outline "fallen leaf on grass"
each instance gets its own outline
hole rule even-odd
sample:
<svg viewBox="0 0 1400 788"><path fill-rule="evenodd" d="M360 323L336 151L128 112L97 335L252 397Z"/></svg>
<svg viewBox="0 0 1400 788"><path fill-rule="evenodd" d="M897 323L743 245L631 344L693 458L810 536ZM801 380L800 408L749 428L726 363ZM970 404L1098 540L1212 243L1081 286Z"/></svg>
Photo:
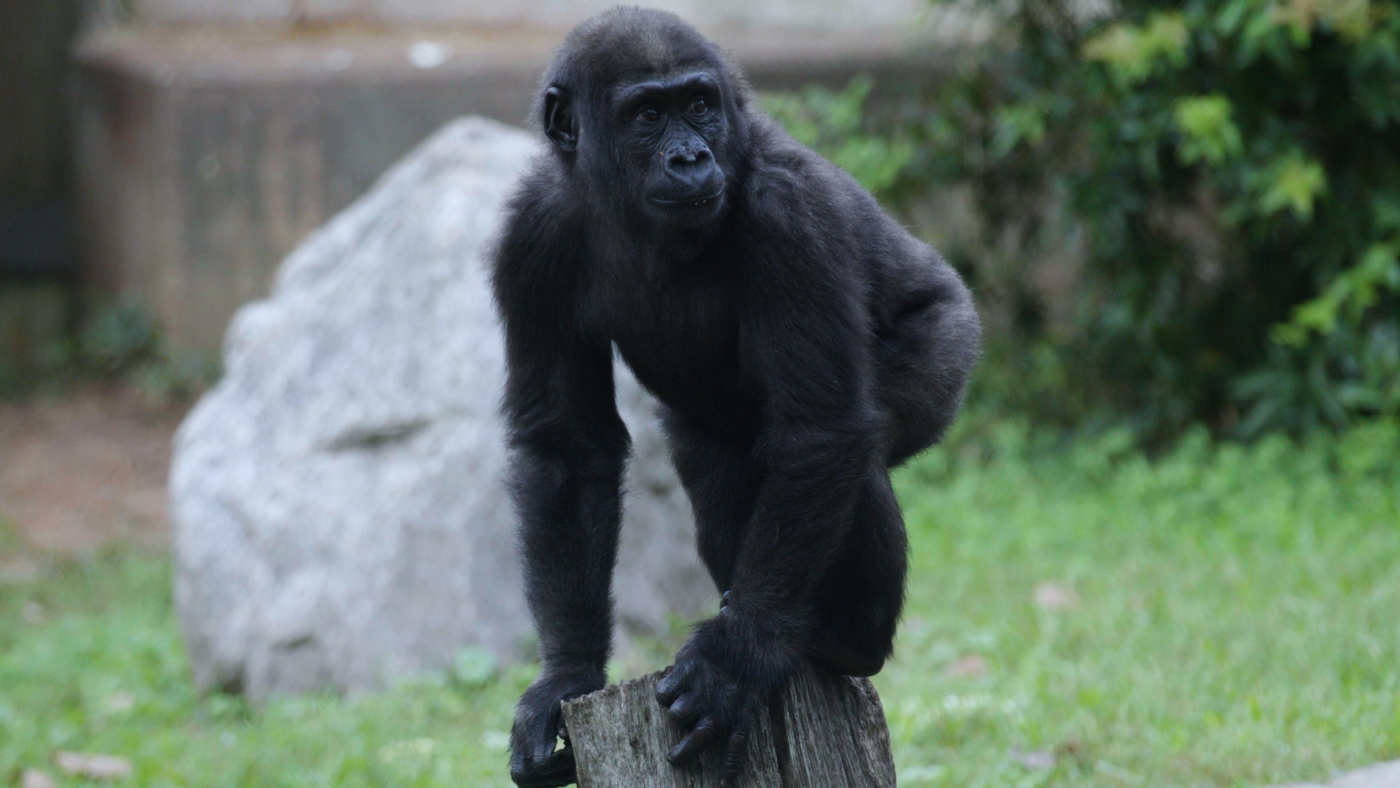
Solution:
<svg viewBox="0 0 1400 788"><path fill-rule="evenodd" d="M425 758L433 755L436 748L436 740L424 737L411 740L394 742L380 748L378 755L380 761L387 764L400 760L414 758Z"/></svg>
<svg viewBox="0 0 1400 788"><path fill-rule="evenodd" d="M34 560L24 557L6 557L0 559L0 585L10 585L15 586L32 584L40 580L43 574L41 565Z"/></svg>
<svg viewBox="0 0 1400 788"><path fill-rule="evenodd" d="M134 694L128 691L120 691L115 693L106 700L105 706L108 713L119 714L129 711L135 706L136 698Z"/></svg>
<svg viewBox="0 0 1400 788"><path fill-rule="evenodd" d="M99 754L87 754L65 751L60 751L55 754L55 763L64 774L94 780L118 780L130 776L132 772L132 765L129 759L118 756Z"/></svg>
<svg viewBox="0 0 1400 788"><path fill-rule="evenodd" d="M1013 748L1009 758L1029 770L1043 770L1053 768L1057 762L1056 756L1052 752L1042 751L1023 752L1018 748Z"/></svg>
<svg viewBox="0 0 1400 788"><path fill-rule="evenodd" d="M21 615L24 621L33 626L40 626L47 622L47 615L45 610L41 604L32 600L24 602Z"/></svg>
<svg viewBox="0 0 1400 788"><path fill-rule="evenodd" d="M1081 768L1089 766L1087 759L1089 757L1087 748L1079 739L1071 738L1056 746L1054 752L1057 760L1071 759L1078 764Z"/></svg>
<svg viewBox="0 0 1400 788"><path fill-rule="evenodd" d="M984 676L988 669L985 661L979 654L972 654L962 657L947 668L947 675L954 678L976 678Z"/></svg>
<svg viewBox="0 0 1400 788"><path fill-rule="evenodd" d="M20 784L20 788L57 788L57 784L55 780L45 772L33 769L28 769L23 772Z"/></svg>
<svg viewBox="0 0 1400 788"><path fill-rule="evenodd" d="M1033 599L1036 606L1048 610L1065 610L1077 607L1079 603L1079 597L1073 590L1052 582L1047 582L1036 586Z"/></svg>
<svg viewBox="0 0 1400 788"><path fill-rule="evenodd" d="M1144 778L1129 771L1103 760L1099 760L1095 766L1096 773L1100 773L1112 778L1121 783L1132 785L1137 785L1143 782Z"/></svg>
<svg viewBox="0 0 1400 788"><path fill-rule="evenodd" d="M898 776L900 783L931 783L941 779L946 770L943 765L920 765L910 767L900 770Z"/></svg>

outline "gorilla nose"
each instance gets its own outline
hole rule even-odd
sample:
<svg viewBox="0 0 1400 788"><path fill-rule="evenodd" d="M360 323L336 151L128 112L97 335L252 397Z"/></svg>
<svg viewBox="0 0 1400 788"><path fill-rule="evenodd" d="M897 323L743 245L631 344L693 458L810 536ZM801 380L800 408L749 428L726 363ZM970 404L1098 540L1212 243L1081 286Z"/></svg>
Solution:
<svg viewBox="0 0 1400 788"><path fill-rule="evenodd" d="M713 156L707 148L698 150L685 150L673 152L666 159L666 170L669 175L691 187L699 188L709 180L715 167Z"/></svg>

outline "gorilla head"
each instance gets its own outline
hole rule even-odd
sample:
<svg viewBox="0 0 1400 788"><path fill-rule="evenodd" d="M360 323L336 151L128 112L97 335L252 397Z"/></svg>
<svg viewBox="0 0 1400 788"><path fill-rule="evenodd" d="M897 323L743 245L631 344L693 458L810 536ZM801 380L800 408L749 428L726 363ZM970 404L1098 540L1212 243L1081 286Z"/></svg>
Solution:
<svg viewBox="0 0 1400 788"><path fill-rule="evenodd" d="M660 11L617 8L573 30L548 70L536 114L558 154L595 200L614 201L609 207L662 227L698 228L711 224L725 213L728 189L740 181L749 135L747 112L749 88L716 46L674 15Z"/></svg>

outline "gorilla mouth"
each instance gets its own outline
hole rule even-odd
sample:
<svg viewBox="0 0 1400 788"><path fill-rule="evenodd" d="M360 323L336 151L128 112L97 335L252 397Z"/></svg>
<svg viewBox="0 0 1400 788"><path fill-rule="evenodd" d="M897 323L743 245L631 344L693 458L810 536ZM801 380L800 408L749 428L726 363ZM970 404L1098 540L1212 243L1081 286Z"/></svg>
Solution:
<svg viewBox="0 0 1400 788"><path fill-rule="evenodd" d="M650 198L653 203L666 208L698 208L720 198L724 192L722 188L710 194L694 196L676 199Z"/></svg>

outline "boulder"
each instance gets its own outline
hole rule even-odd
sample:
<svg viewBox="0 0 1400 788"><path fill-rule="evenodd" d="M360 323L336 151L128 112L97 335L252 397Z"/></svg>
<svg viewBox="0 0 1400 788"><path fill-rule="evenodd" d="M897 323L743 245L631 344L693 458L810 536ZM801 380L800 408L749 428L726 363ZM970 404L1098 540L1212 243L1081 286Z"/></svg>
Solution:
<svg viewBox="0 0 1400 788"><path fill-rule="evenodd" d="M224 348L225 377L198 404L177 433L170 485L177 610L198 687L242 692L257 701L275 693L372 690L399 675L446 669L464 646L486 647L503 661L527 656L531 637L514 540L514 516L501 482L506 459L499 405L504 375L503 347L483 259L506 195L536 149L529 134L482 118L464 118L447 126L392 168L371 191L311 236L283 262L271 297L244 307L230 326ZM661 630L671 615L690 617L714 608L714 589L694 553L692 513L665 451L650 396L618 365L618 406L634 440L616 585L619 627L627 634Z"/></svg>

